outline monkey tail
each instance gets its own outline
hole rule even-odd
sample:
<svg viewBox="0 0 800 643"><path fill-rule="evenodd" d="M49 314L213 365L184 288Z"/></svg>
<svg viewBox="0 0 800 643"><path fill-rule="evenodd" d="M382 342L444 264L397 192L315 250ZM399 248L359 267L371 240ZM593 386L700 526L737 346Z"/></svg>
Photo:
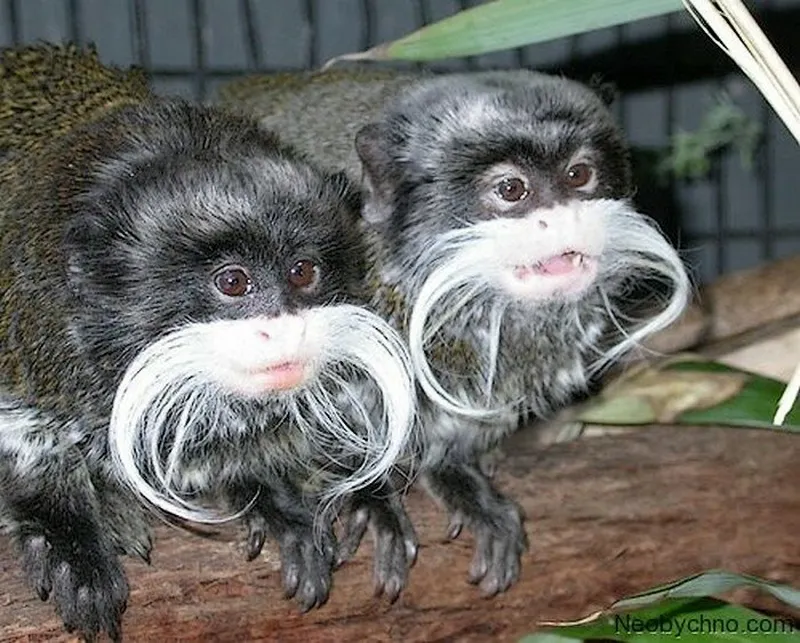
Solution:
<svg viewBox="0 0 800 643"><path fill-rule="evenodd" d="M145 73L137 68L122 70L106 66L101 63L94 46L83 47L75 44L57 45L44 43L0 50L0 151L30 151L77 126L93 120L111 109L128 104L140 102L152 96Z"/></svg>

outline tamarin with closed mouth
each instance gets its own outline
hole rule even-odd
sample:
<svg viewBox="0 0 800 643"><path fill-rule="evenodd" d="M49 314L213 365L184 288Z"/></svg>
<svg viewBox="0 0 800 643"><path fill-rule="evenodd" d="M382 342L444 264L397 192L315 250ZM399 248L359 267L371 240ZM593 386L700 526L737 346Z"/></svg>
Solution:
<svg viewBox="0 0 800 643"><path fill-rule="evenodd" d="M67 628L91 638L104 631L118 640L129 588L119 554L149 557L148 509L189 521L211 522L241 515L249 531L249 558L257 556L268 536L278 541L284 590L307 610L327 599L337 543L323 509L378 482L403 453L413 430L415 407L410 362L401 336L364 305L365 249L357 224L359 196L344 176L321 171L251 119L173 99L156 99L140 72L105 68L92 50L44 45L0 51L0 149L0 285L0 515L17 541L28 580L42 599L50 598Z"/></svg>
<svg viewBox="0 0 800 643"><path fill-rule="evenodd" d="M419 387L424 393L420 414L422 429L421 480L450 514L449 536L456 537L465 525L476 537L469 577L489 595L506 590L517 578L527 541L519 506L496 490L481 467L482 457L527 416L545 418L587 391L594 376L635 348L644 338L677 319L692 289L682 260L654 223L634 208L630 161L624 139L600 93L578 82L526 70L441 74L353 69L257 76L234 81L220 91L220 102L258 117L263 125L278 128L288 141L330 169L343 169L364 186L363 222L371 237L374 304L407 337ZM367 516L357 513L345 549L353 550L361 537ZM635 314L644 292L656 297L644 314ZM413 540L413 534L398 532L397 539Z"/></svg>

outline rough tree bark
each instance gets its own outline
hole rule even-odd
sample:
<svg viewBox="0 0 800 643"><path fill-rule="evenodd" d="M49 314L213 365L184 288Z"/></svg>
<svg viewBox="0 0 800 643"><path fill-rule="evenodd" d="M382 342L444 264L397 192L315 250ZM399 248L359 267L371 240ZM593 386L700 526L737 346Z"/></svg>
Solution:
<svg viewBox="0 0 800 643"><path fill-rule="evenodd" d="M370 545L364 545L356 559L337 572L330 602L321 609L302 616L282 597L274 548L248 564L236 540L211 540L165 527L158 528L152 567L132 561L127 565L133 590L124 625L127 641L279 641L288 643L390 641L514 641L541 620L574 619L605 607L620 597L708 568L724 568L800 586L800 472L797 437L770 431L657 427L544 447L537 444L532 431L521 431L509 444L498 475L498 485L522 503L528 515L527 529L533 546L525 558L521 582L505 595L484 600L465 579L471 551L469 536L444 544L445 517L421 492L412 492L408 503L423 544L406 593L392 606L371 597ZM49 604L41 603L24 584L8 538L0 536L0 641L68 641ZM752 606L771 609L777 604L746 591L734 598Z"/></svg>

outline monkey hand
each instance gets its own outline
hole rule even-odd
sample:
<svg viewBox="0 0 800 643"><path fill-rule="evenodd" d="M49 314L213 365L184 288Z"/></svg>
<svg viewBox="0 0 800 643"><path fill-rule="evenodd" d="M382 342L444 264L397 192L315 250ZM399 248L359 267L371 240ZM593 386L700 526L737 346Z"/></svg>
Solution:
<svg viewBox="0 0 800 643"><path fill-rule="evenodd" d="M267 536L271 534L277 538L280 553L282 577L285 598L293 598L299 603L303 613L315 607L320 607L327 601L330 591L334 558L336 550L336 543L332 533L328 527L320 534L314 531L312 525L303 523L283 524L278 528L274 525L270 525L263 515L256 513L248 516L248 559L252 560L260 554Z"/></svg>
<svg viewBox="0 0 800 643"><path fill-rule="evenodd" d="M416 559L418 547L418 541L412 524L399 497L392 491L380 493L362 493L353 498L345 513L345 528L337 564L342 564L353 557L368 527L372 533L375 555L373 572L374 582L374 591L376 596L385 595L391 603L397 599L406 584L409 571Z"/></svg>
<svg viewBox="0 0 800 643"><path fill-rule="evenodd" d="M519 510L513 502L505 500L490 508L475 512L468 516L459 510L452 514L448 530L448 538L455 539L466 524L473 533L475 540L475 547L469 573L469 582L477 584L486 595L491 596L505 591L518 580L522 555L528 547L527 538L522 525L522 517Z"/></svg>
<svg viewBox="0 0 800 643"><path fill-rule="evenodd" d="M74 534L48 534L36 532L22 535L21 542L24 564L29 580L42 600L53 599L57 611L68 631L78 632L91 642L103 630L115 641L121 641L121 619L126 607L129 590L125 574L118 558L112 551L112 547L102 540L81 538Z"/></svg>
<svg viewBox="0 0 800 643"><path fill-rule="evenodd" d="M491 596L505 591L518 580L522 555L528 547L527 537L524 530L522 510L515 503L496 491L477 465L465 463L451 463L431 469L423 475L426 488L445 505L451 515L447 533L449 539L456 539L465 527L471 530L475 539L475 549L469 572L470 583L477 584L486 595Z"/></svg>

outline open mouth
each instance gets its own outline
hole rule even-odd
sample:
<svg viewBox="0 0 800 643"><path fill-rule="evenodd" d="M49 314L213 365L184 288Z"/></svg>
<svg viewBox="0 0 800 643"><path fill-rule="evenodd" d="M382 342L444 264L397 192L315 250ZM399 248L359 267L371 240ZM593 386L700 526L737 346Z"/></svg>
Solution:
<svg viewBox="0 0 800 643"><path fill-rule="evenodd" d="M595 267L596 259L580 252L570 250L557 255L550 256L531 265L516 265L513 269L514 277L520 280L524 280L536 276L576 276L589 271Z"/></svg>
<svg viewBox="0 0 800 643"><path fill-rule="evenodd" d="M297 361L288 361L254 371L252 376L259 379L264 388L271 390L286 390L294 388L302 384L306 379L306 363Z"/></svg>

